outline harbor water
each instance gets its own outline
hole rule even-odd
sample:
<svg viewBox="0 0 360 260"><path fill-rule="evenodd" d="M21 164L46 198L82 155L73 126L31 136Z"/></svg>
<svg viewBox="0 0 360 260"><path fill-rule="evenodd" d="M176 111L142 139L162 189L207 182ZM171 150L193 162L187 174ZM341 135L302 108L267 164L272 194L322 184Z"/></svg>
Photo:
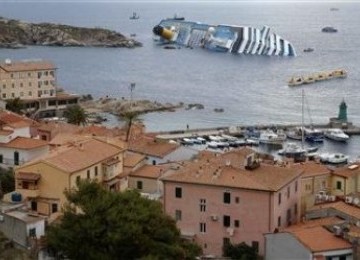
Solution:
<svg viewBox="0 0 360 260"><path fill-rule="evenodd" d="M118 31L125 35L136 34L135 38L143 43L143 47L134 49L62 47L31 47L16 50L0 49L0 59L45 59L53 61L58 68L57 75L59 85L68 91L83 94L91 94L95 97L130 97L129 84L135 83L133 98L175 103L201 103L206 107L202 110L180 110L176 112L150 113L142 117L148 131L186 129L187 125L191 128L258 124L301 123L301 89L305 89L308 106L305 118L307 123L327 123L330 117L337 116L339 103L344 99L348 106L348 117L355 125L360 125L360 107L358 86L360 77L360 57L358 53L358 44L360 37L358 31L360 3L279 3L223 2L153 2L149 1L135 2L90 2L0 1L0 16L32 22L51 22L90 27L102 27ZM291 42L296 47L297 57L272 57L209 52L205 50L182 48L167 51L153 42L152 28L159 23L161 19L174 16L184 16L187 20L215 24L245 25L260 28L264 25ZM287 81L293 76L341 68L348 72L347 79L337 79L296 87L287 87ZM347 144L339 144L326 141L323 146L328 149L349 154L355 159L360 153L357 148L360 142L358 137L354 136ZM337 33L325 33L320 30L328 25L338 29ZM141 18L134 20L128 19L135 11ZM225 112L219 113L213 111L217 108L223 108ZM302 52L307 48L313 48L314 52ZM339 11L330 11L331 7L337 7Z"/></svg>

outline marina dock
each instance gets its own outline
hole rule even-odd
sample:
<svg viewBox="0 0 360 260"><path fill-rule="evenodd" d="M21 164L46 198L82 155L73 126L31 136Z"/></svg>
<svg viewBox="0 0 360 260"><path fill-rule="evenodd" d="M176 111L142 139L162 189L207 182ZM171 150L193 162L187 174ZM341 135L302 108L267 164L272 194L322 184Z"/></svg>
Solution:
<svg viewBox="0 0 360 260"><path fill-rule="evenodd" d="M202 128L179 130L167 131L157 132L156 139L164 140L179 139L183 138L203 136L214 135L227 134L236 136L240 137L244 136L245 132L251 129L257 130L276 129L285 131L294 128L301 127L301 125L295 124L268 124L270 125L263 124L258 125L246 125L234 126L222 127L206 128ZM341 128L346 134L351 135L360 135L360 127L351 124L345 128L343 127ZM304 125L304 127L312 127L318 129L323 130L331 128L340 128L338 127L333 127L328 124L313 124L311 125Z"/></svg>

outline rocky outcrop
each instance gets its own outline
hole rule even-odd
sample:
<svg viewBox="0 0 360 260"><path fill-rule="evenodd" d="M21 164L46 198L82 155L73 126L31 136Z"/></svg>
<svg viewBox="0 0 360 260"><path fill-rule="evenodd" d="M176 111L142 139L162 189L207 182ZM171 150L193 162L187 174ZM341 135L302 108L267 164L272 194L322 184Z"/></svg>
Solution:
<svg viewBox="0 0 360 260"><path fill-rule="evenodd" d="M18 48L22 46L31 45L54 46L83 46L106 47L124 47L131 48L141 46L142 44L117 32L101 28L88 28L71 26L67 25L46 23L33 24L17 20L11 20L0 17L0 48Z"/></svg>

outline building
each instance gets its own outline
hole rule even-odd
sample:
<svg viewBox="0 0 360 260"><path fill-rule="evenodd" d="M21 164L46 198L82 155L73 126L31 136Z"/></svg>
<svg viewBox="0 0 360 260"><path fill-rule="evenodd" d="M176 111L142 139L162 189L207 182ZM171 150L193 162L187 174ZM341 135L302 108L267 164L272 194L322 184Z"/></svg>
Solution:
<svg viewBox="0 0 360 260"><path fill-rule="evenodd" d="M338 229L333 227L340 227L344 224L344 220L336 217L323 218L323 219L308 221L307 222L292 226L280 232L267 234L265 235L266 239L266 251L265 258L268 260L291 259L303 259L314 260L318 259L335 260L353 260L353 244L342 237L341 233L336 233Z"/></svg>
<svg viewBox="0 0 360 260"><path fill-rule="evenodd" d="M77 182L84 179L96 180L110 190L120 190L120 181L119 177L123 171L123 157L124 149L114 144L95 138L88 138L87 140L54 149L46 156L38 160L30 162L15 169L15 185L16 192L20 193L22 200L26 202L33 211L46 216L50 216L54 213L59 212L66 201L64 191L76 187Z"/></svg>
<svg viewBox="0 0 360 260"><path fill-rule="evenodd" d="M166 163L179 161L188 160L197 155L198 151L178 144L156 139L156 138L150 136L142 135L135 139L130 140L128 150L132 152L138 153L147 156L148 163L154 165Z"/></svg>
<svg viewBox="0 0 360 260"><path fill-rule="evenodd" d="M360 164L357 163L353 164L340 167L333 169L331 176L331 185L332 195L339 196L345 196L351 194L360 192L360 170L359 165Z"/></svg>
<svg viewBox="0 0 360 260"><path fill-rule="evenodd" d="M45 235L45 218L37 215L32 214L27 211L23 204L17 204L1 202L0 205L0 230L6 237L22 247L27 248L31 246L31 239L40 239L40 237Z"/></svg>
<svg viewBox="0 0 360 260"><path fill-rule="evenodd" d="M238 150L233 150L220 155L208 152L201 153L199 157L170 174L162 178L164 185L164 204L165 212L175 218L183 236L190 238L198 242L202 247L205 255L211 255L218 256L222 255L222 248L224 244L230 242L234 244L244 242L257 249L260 255L264 254L265 243L263 234L298 222L299 218L300 194L300 182L301 172L293 169L264 164L260 163L253 150L245 148Z"/></svg>
<svg viewBox="0 0 360 260"><path fill-rule="evenodd" d="M308 161L306 162L293 164L291 167L298 170L303 171L301 179L301 215L305 214L306 210L307 210L315 205L316 196L321 192L325 194L330 194L331 190L330 180L331 174L331 170L324 165L314 161Z"/></svg>
<svg viewBox="0 0 360 260"><path fill-rule="evenodd" d="M29 113L34 113L38 116L44 117L49 116L55 116L58 111L65 109L67 105L76 104L78 103L79 96L63 92L57 87L56 76L56 71L57 69L52 62L40 60L32 60L18 61L14 62L7 58L5 61L0 63L0 99L7 100L20 98L26 106L26 111Z"/></svg>
<svg viewBox="0 0 360 260"><path fill-rule="evenodd" d="M0 166L11 167L20 165L46 154L49 150L49 146L47 142L42 140L34 139L36 131L34 130L37 124L37 123L30 119L21 116L11 112L2 110L0 113Z"/></svg>

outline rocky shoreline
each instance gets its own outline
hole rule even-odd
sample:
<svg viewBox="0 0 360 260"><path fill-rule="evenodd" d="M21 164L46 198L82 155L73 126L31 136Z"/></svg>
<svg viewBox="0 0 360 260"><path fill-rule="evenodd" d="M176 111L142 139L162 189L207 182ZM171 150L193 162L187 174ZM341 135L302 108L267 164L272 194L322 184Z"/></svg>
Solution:
<svg viewBox="0 0 360 260"><path fill-rule="evenodd" d="M69 46L74 47L121 47L132 48L142 46L142 44L134 39L128 38L118 32L101 28L89 28L72 26L60 24L44 23L36 24L0 17L0 48L10 48L14 49L21 48L32 45L47 46L61 46L65 47Z"/></svg>
<svg viewBox="0 0 360 260"><path fill-rule="evenodd" d="M163 104L155 101L143 100L137 100L119 99L111 98L105 97L107 98L101 98L97 100L88 100L80 102L80 106L88 113L110 113L115 115L120 116L129 112L137 112L141 114L152 112L163 111L174 111L179 108L183 108L183 103L175 104L167 103Z"/></svg>

